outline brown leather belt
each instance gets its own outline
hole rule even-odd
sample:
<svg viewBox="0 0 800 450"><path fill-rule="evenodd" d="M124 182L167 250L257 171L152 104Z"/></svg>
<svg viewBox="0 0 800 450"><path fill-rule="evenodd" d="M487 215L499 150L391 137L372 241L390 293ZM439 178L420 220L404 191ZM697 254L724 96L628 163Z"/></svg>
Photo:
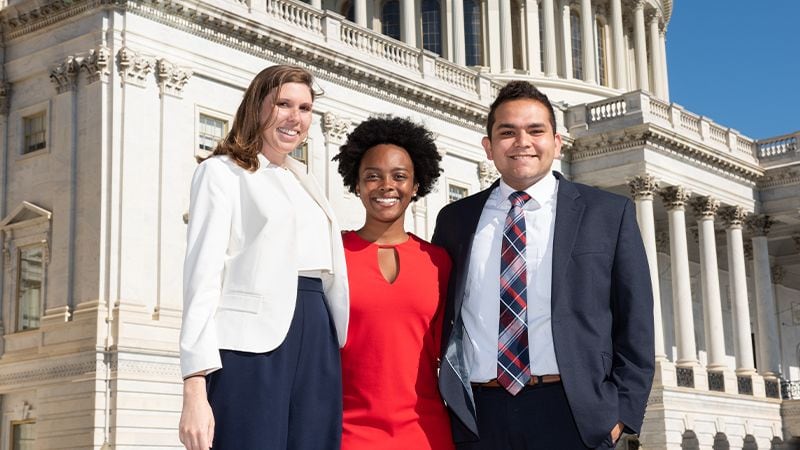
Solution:
<svg viewBox="0 0 800 450"><path fill-rule="evenodd" d="M549 375L531 375L530 381L526 384L529 386L534 386L539 384L543 384L556 383L561 381L561 378L559 374L553 374ZM497 379L493 379L489 381L484 383L470 383L474 387L483 387L498 388L503 387L498 383Z"/></svg>

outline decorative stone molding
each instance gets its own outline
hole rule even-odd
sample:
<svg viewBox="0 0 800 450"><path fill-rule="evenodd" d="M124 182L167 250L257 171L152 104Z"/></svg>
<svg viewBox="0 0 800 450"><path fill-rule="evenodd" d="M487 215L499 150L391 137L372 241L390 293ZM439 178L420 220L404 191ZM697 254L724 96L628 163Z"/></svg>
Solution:
<svg viewBox="0 0 800 450"><path fill-rule="evenodd" d="M159 87L160 95L171 95L177 97L181 96L183 88L193 74L191 70L179 67L171 63L162 57L156 63L156 77Z"/></svg>
<svg viewBox="0 0 800 450"><path fill-rule="evenodd" d="M743 242L743 247L744 255L747 260L752 260L754 255L753 251L753 247L752 240L746 238Z"/></svg>
<svg viewBox="0 0 800 450"><path fill-rule="evenodd" d="M117 61L120 72L122 76L122 83L129 83L141 87L146 85L147 76L154 71L156 65L155 58L141 55L134 51L126 47L122 47L117 54Z"/></svg>
<svg viewBox="0 0 800 450"><path fill-rule="evenodd" d="M330 112L326 112L323 116L323 119L321 123L322 130L325 137L329 142L343 142L350 127L350 121L346 119L342 119Z"/></svg>
<svg viewBox="0 0 800 450"><path fill-rule="evenodd" d="M735 206L727 206L720 209L719 214L726 228L741 228L742 225L747 215L747 213L742 206L737 205Z"/></svg>
<svg viewBox="0 0 800 450"><path fill-rule="evenodd" d="M9 106L10 105L11 85L5 82L0 82L0 115L4 115L8 114Z"/></svg>
<svg viewBox="0 0 800 450"><path fill-rule="evenodd" d="M691 196L691 192L682 186L668 186L660 191L660 194L665 207L669 210L676 209L683 209Z"/></svg>
<svg viewBox="0 0 800 450"><path fill-rule="evenodd" d="M85 70L87 74L89 84L99 80L105 81L109 74L109 64L110 52L108 48L103 46L98 47L98 48L90 50L88 54L81 62L81 68Z"/></svg>
<svg viewBox="0 0 800 450"><path fill-rule="evenodd" d="M74 56L68 56L63 62L52 69L50 73L50 80L55 84L58 94L75 90L80 69L80 60Z"/></svg>
<svg viewBox="0 0 800 450"><path fill-rule="evenodd" d="M636 176L628 182L632 195L635 200L643 199L648 200L652 200L654 195L658 190L658 183L655 178L655 177L649 174L644 174L646 175Z"/></svg>
<svg viewBox="0 0 800 450"><path fill-rule="evenodd" d="M500 178L500 174L493 163L488 160L484 160L478 163L478 173L480 186L482 190L487 188L499 178Z"/></svg>
<svg viewBox="0 0 800 450"><path fill-rule="evenodd" d="M775 220L773 220L770 216L762 214L756 215L755 214L747 217L746 221L746 225L748 229L753 236L765 236L769 233L771 226L775 224Z"/></svg>
<svg viewBox="0 0 800 450"><path fill-rule="evenodd" d="M692 227L688 227L688 231L692 234L693 242L697 244L699 243L700 235L700 231L698 227L696 226L690 226Z"/></svg>
<svg viewBox="0 0 800 450"><path fill-rule="evenodd" d="M697 220L709 219L713 220L720 206L720 202L711 196L704 196L700 197L691 198L690 203L694 211L695 216Z"/></svg>

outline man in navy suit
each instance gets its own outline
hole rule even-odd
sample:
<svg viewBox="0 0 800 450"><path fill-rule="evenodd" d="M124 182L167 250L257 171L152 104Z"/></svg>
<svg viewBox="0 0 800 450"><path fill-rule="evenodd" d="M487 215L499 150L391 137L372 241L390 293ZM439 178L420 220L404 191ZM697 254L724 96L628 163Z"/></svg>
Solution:
<svg viewBox="0 0 800 450"><path fill-rule="evenodd" d="M613 448L622 433L639 433L654 373L653 302L647 261L631 200L567 180L559 173L551 171L552 161L560 156L562 137L557 133L553 108L548 98L528 82L514 81L503 87L490 109L482 145L502 176L490 188L444 207L439 214L432 242L445 248L454 261L444 318L443 343L439 386L451 413L453 436L459 450L539 449L543 450Z"/></svg>

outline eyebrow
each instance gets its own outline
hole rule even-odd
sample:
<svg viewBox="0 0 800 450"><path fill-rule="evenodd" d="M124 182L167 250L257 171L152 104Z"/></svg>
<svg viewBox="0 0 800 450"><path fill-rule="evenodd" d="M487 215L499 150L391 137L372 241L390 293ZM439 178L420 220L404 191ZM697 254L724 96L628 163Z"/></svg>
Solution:
<svg viewBox="0 0 800 450"><path fill-rule="evenodd" d="M546 124L543 122L534 122L526 125L521 128L545 128ZM516 124L508 123L500 123L496 125L496 128L500 129L501 128L505 129L508 128L513 129L520 128L515 125Z"/></svg>
<svg viewBox="0 0 800 450"><path fill-rule="evenodd" d="M391 171L408 171L411 169L404 167L398 167L400 166L389 169ZM378 171L382 171L383 169L376 167L364 167L363 170L366 171L371 170Z"/></svg>

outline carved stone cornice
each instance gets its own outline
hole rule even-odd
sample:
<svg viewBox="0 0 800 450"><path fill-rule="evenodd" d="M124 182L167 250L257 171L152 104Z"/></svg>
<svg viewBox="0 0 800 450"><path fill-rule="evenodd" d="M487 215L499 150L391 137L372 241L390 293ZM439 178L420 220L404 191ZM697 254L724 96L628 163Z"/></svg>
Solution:
<svg viewBox="0 0 800 450"><path fill-rule="evenodd" d="M701 197L696 197L691 199L690 203L693 209L693 211L697 220L701 220L714 219L721 203L713 197L709 196L703 196Z"/></svg>
<svg viewBox="0 0 800 450"><path fill-rule="evenodd" d="M760 214L754 214L747 217L745 222L748 229L753 236L765 236L769 233L771 226L775 224L775 220L768 215Z"/></svg>
<svg viewBox="0 0 800 450"><path fill-rule="evenodd" d="M321 123L323 134L328 142L343 142L345 139L350 127L350 121L346 119L340 118L332 112L326 112L323 116Z"/></svg>
<svg viewBox="0 0 800 450"><path fill-rule="evenodd" d="M658 189L658 183L655 178L655 177L649 174L644 174L646 175L636 176L628 182L632 195L635 200L644 199L652 200L654 195Z"/></svg>
<svg viewBox="0 0 800 450"><path fill-rule="evenodd" d="M800 185L800 168L795 166L768 169L763 177L758 180L758 188L761 189L791 185Z"/></svg>
<svg viewBox="0 0 800 450"><path fill-rule="evenodd" d="M144 56L126 47L122 47L117 54L117 62L121 75L122 83L129 83L143 88L146 84L147 76L155 70L156 63L155 58L148 56Z"/></svg>
<svg viewBox="0 0 800 450"><path fill-rule="evenodd" d="M171 63L162 57L156 63L156 77L159 87L160 95L168 94L173 96L180 97L183 89L185 85L193 74L191 70L185 68L181 68Z"/></svg>
<svg viewBox="0 0 800 450"><path fill-rule="evenodd" d="M58 94L75 90L80 69L80 60L73 56L68 56L62 63L51 69L50 76L51 81L55 84Z"/></svg>
<svg viewBox="0 0 800 450"><path fill-rule="evenodd" d="M495 181L500 177L500 174L493 163L487 160L479 161L478 168L478 173L481 190L488 188Z"/></svg>
<svg viewBox="0 0 800 450"><path fill-rule="evenodd" d="M720 209L719 214L724 224L725 228L741 228L742 225L747 215L747 213L742 206L737 205L735 206L727 206Z"/></svg>
<svg viewBox="0 0 800 450"><path fill-rule="evenodd" d="M683 209L691 196L691 192L683 186L668 186L660 191L660 194L665 207L669 210L676 209Z"/></svg>

